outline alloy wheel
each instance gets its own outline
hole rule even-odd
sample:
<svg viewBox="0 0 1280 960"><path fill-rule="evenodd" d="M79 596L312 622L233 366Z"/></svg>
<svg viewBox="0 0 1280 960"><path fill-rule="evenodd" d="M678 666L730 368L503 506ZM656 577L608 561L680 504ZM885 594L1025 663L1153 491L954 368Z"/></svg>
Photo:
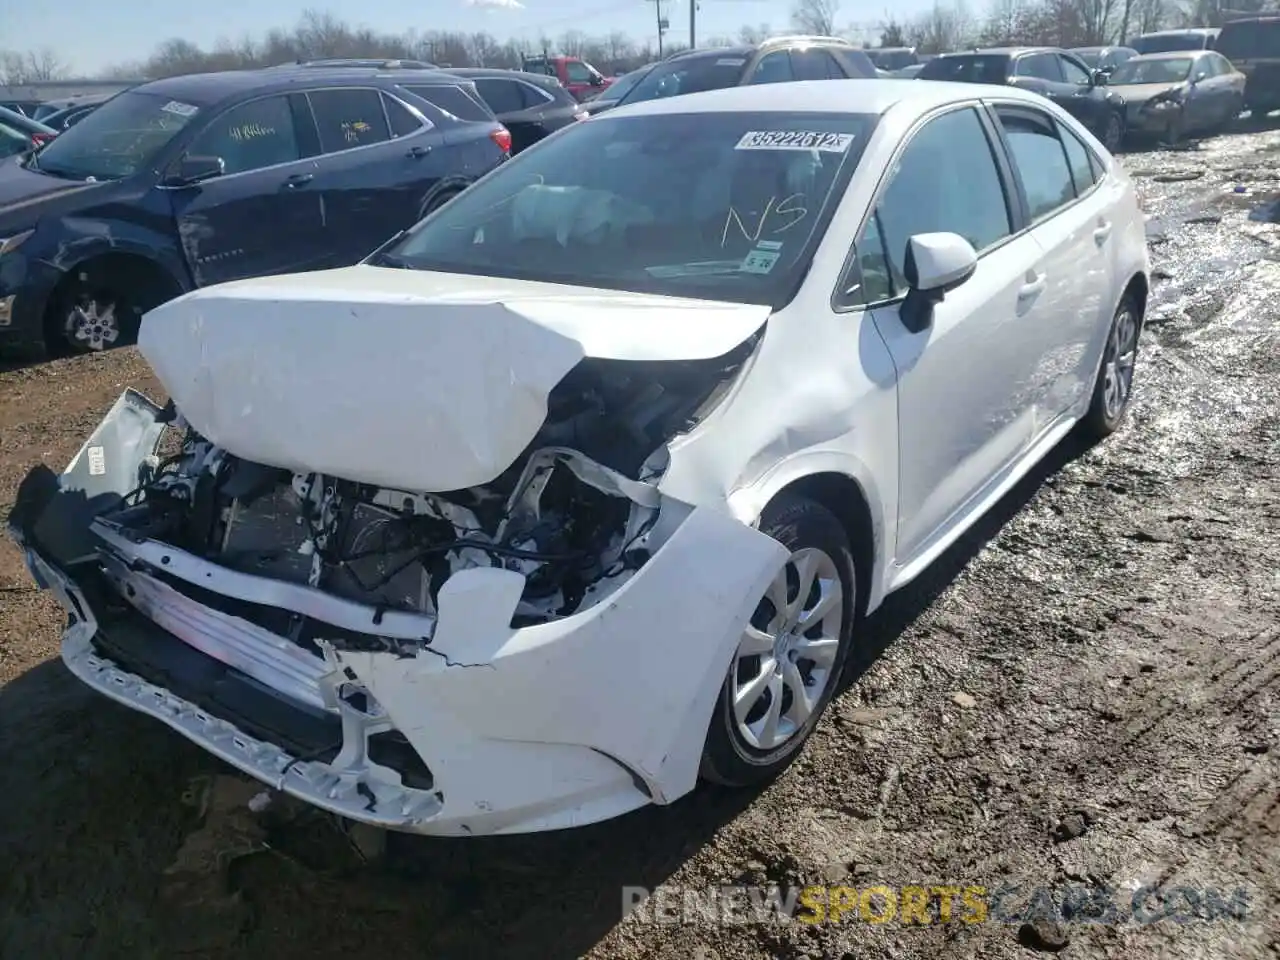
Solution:
<svg viewBox="0 0 1280 960"><path fill-rule="evenodd" d="M802 732L834 677L834 666L842 635L844 603L840 574L834 559L822 550L808 546L794 551L760 602L738 645L732 670L732 711L737 733L748 746L761 751L773 750Z"/></svg>
<svg viewBox="0 0 1280 960"><path fill-rule="evenodd" d="M65 330L69 343L74 347L89 351L101 351L116 343L120 336L120 328L116 313L116 304L112 302L104 303L95 298L90 297L72 307L66 319Z"/></svg>
<svg viewBox="0 0 1280 960"><path fill-rule="evenodd" d="M1103 361L1103 374L1104 378L1103 403L1106 416L1110 419L1116 419L1126 406L1131 395L1139 332L1137 320L1132 310L1126 306L1119 311L1113 323L1108 339Z"/></svg>

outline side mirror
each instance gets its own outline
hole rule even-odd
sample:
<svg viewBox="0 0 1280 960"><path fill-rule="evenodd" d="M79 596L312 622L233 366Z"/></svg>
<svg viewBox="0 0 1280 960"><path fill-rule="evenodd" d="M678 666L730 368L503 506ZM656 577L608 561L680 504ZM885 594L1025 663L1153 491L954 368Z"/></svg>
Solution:
<svg viewBox="0 0 1280 960"><path fill-rule="evenodd" d="M225 160L220 156L197 156L187 155L180 159L166 179L167 184L173 186L184 186L196 184L202 181L225 175Z"/></svg>
<svg viewBox="0 0 1280 960"><path fill-rule="evenodd" d="M593 86L602 86L604 83L604 79L601 75L597 74L593 74L591 77L590 84Z"/></svg>
<svg viewBox="0 0 1280 960"><path fill-rule="evenodd" d="M912 333L921 333L931 325L934 307L944 299L945 295L967 281L976 270L977 253L968 241L954 233L940 232L913 235L907 242L903 272L909 288L900 310L900 317L905 327Z"/></svg>
<svg viewBox="0 0 1280 960"><path fill-rule="evenodd" d="M1093 71L1092 76L1092 82L1096 85L1107 85L1111 71L1111 68L1101 68Z"/></svg>
<svg viewBox="0 0 1280 960"><path fill-rule="evenodd" d="M1198 71L1192 78L1192 83L1195 84L1207 78L1207 73L1204 71Z"/></svg>

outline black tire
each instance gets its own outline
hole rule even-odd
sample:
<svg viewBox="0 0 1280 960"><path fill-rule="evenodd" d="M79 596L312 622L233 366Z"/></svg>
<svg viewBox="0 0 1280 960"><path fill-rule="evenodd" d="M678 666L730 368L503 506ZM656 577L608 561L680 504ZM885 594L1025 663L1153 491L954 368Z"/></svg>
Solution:
<svg viewBox="0 0 1280 960"><path fill-rule="evenodd" d="M1101 139L1102 143L1109 153L1115 154L1120 150L1123 144L1125 132L1125 126L1122 118L1117 112L1113 111L1109 115Z"/></svg>
<svg viewBox="0 0 1280 960"><path fill-rule="evenodd" d="M1117 309L1110 324L1088 411L1080 422L1080 429L1090 440L1101 440L1115 432L1123 421L1131 404L1141 334L1144 320L1140 305L1134 296L1126 296ZM1132 359L1128 366L1128 373L1122 400L1117 405L1109 394L1115 378L1121 371L1108 369L1115 359L1117 347L1123 352L1125 344L1118 343L1118 329L1126 323L1126 318L1132 322Z"/></svg>
<svg viewBox="0 0 1280 960"><path fill-rule="evenodd" d="M80 279L67 283L52 299L47 311L45 325L45 346L50 358L98 352L117 346L123 346L136 341L142 312L123 294L110 288L90 283L83 274ZM102 324L95 324L92 318L103 316L108 309L115 329L115 338L107 340L102 334ZM76 326L89 329L88 339L77 336ZM96 328L97 336L90 332Z"/></svg>
<svg viewBox="0 0 1280 960"><path fill-rule="evenodd" d="M445 205L464 191L461 187L456 189L451 189L430 197L423 202L419 215L419 220L423 219Z"/></svg>
<svg viewBox="0 0 1280 960"><path fill-rule="evenodd" d="M743 666L756 658L735 655L717 698L704 745L700 774L706 780L729 786L743 787L767 782L781 773L798 755L838 687L851 648L860 606L857 594L857 573L848 537L837 517L821 504L804 497L783 495L768 506L760 519L759 529L776 539L794 554L805 548L816 549L829 558L841 588L839 633L835 654L827 670L825 684L809 715L784 741L766 750L750 743L740 730L733 708L734 688ZM752 622L759 627L767 622L774 607L766 596L760 601ZM791 659L806 680L814 678L814 661ZM792 694L784 690L778 702L781 710L788 712ZM797 596L787 595L791 603L798 599L798 584L792 585L788 574L788 590L796 590ZM801 607L810 609L817 595L811 592Z"/></svg>

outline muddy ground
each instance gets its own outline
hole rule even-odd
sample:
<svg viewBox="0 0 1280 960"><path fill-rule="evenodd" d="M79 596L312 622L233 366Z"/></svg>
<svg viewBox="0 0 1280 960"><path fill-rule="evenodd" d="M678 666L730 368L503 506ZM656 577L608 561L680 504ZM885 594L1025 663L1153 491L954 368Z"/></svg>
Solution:
<svg viewBox="0 0 1280 960"><path fill-rule="evenodd" d="M677 804L568 834L454 842L395 837L384 859L369 861L324 817L249 816L240 797L201 787L220 767L164 727L82 690L55 659L60 617L51 600L35 591L10 544L0 552L0 958L236 956L715 958L1018 957L1055 947L1074 957L1274 957L1280 954L1280 504L1280 227L1266 222L1280 187L1280 133L1249 128L1191 149L1128 154L1149 213L1157 275L1132 418L1120 434L1090 451L1068 441L939 564L868 623L859 663L799 764L757 796L704 789ZM1121 907L1143 883L1221 892L1239 916L1189 920L1185 896L1144 901L1142 918L1021 929L1015 912L998 922L789 924L655 923L621 918L623 886L705 889L733 883L1014 886L1013 907L1030 903L1032 889L1112 888ZM6 511L21 473L40 460L60 468L126 384L157 393L146 366L132 350L0 372L0 509Z"/></svg>

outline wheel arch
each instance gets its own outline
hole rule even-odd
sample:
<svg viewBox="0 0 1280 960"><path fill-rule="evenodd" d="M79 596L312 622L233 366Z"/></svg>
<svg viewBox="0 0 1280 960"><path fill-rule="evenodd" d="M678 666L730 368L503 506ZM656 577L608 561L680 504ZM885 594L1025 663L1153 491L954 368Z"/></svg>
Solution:
<svg viewBox="0 0 1280 960"><path fill-rule="evenodd" d="M88 253L64 268L63 274L51 291L46 303L43 321L46 344L52 347L61 333L59 328L60 314L69 293L79 284L93 285L97 283L129 296L131 301L144 312L187 291L189 285L159 260L136 250L109 248Z"/></svg>
<svg viewBox="0 0 1280 960"><path fill-rule="evenodd" d="M859 615L873 611L882 598L882 588L887 520L879 489L869 472L849 463L845 457L820 454L787 465L754 486L737 491L730 498L730 509L744 522L755 524L766 507L784 495L802 496L820 503L837 517L848 538L857 570Z"/></svg>
<svg viewBox="0 0 1280 960"><path fill-rule="evenodd" d="M1136 302L1140 317L1145 318L1146 309L1150 292L1149 280L1144 272L1138 271L1131 276L1121 295L1120 302L1124 302L1127 299L1131 298Z"/></svg>

